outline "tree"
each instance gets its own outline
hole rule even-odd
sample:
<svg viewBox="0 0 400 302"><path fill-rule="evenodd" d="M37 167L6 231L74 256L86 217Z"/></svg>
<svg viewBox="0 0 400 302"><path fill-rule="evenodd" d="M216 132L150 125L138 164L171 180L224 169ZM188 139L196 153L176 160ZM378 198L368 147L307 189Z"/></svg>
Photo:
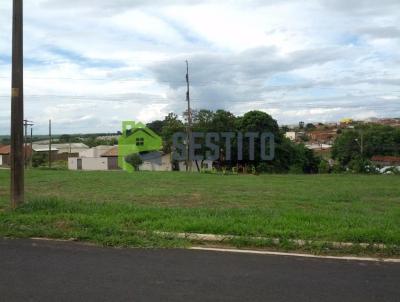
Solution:
<svg viewBox="0 0 400 302"><path fill-rule="evenodd" d="M138 153L134 153L125 157L125 161L133 167L135 171L138 171L139 169L139 167L143 162L139 154Z"/></svg>
<svg viewBox="0 0 400 302"><path fill-rule="evenodd" d="M184 125L177 115L173 113L169 113L164 119L161 134L163 141L163 151L167 153L171 152L172 141L172 137L174 133L178 132L182 132L186 130L185 129Z"/></svg>
<svg viewBox="0 0 400 302"><path fill-rule="evenodd" d="M48 160L48 155L45 153L34 152L32 158L32 166L36 168L37 167L43 166Z"/></svg>
<svg viewBox="0 0 400 302"><path fill-rule="evenodd" d="M351 161L355 160L371 158L374 155L387 155L400 156L400 129L388 126L376 125L357 126L356 129L351 129L343 130L342 132L335 141L332 150L332 157L338 160L340 164L344 167L348 166Z"/></svg>
<svg viewBox="0 0 400 302"><path fill-rule="evenodd" d="M156 133L156 134L161 135L162 133L162 129L164 125L164 121L159 120L155 120L147 124L146 126Z"/></svg>
<svg viewBox="0 0 400 302"><path fill-rule="evenodd" d="M67 143L71 142L71 136L67 134L64 134L59 137L59 142L62 143Z"/></svg>
<svg viewBox="0 0 400 302"><path fill-rule="evenodd" d="M236 131L238 127L237 128L237 124L238 118L235 117L235 115L228 111L224 110L217 110L214 115L213 118L212 123L212 127L213 131L218 132L223 132Z"/></svg>
<svg viewBox="0 0 400 302"><path fill-rule="evenodd" d="M305 127L306 132L307 131L310 131L316 129L316 126L312 123L307 123Z"/></svg>

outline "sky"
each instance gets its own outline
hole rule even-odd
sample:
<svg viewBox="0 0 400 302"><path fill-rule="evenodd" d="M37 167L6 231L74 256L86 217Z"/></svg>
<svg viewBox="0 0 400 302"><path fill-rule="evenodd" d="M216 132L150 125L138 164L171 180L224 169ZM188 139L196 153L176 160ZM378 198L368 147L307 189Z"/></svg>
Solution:
<svg viewBox="0 0 400 302"><path fill-rule="evenodd" d="M400 2L396 0L282 0L170 1L152 0L24 0L24 45L25 117L35 122L34 133L45 133L49 119L53 120L53 133L78 133L115 132L120 129L122 120L134 120L144 122L161 119L171 111L181 115L186 108L185 59L190 62L192 109L226 109L239 116L250 110L262 110L270 114L281 124L296 124L300 121L309 122L331 122L344 118L365 119L371 117L400 117ZM11 38L12 0L1 0L0 6L0 134L9 134L10 117L11 67Z"/></svg>

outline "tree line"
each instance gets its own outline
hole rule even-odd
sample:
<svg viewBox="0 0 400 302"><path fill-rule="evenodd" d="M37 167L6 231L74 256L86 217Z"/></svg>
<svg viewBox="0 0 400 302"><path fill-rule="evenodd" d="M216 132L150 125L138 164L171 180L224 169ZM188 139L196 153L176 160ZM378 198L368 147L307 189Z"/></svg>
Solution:
<svg viewBox="0 0 400 302"><path fill-rule="evenodd" d="M214 132L218 133L229 132L241 133L252 132L269 132L274 135L275 149L275 155L273 160L267 161L262 161L260 154L260 138L254 138L255 149L254 160L250 160L246 153L249 149L249 141L243 140L243 160L237 160L237 151L234 147L232 151L231 161L227 161L222 157L216 163L221 167L229 168L236 167L240 169L252 169L258 172L277 173L285 173L289 172L298 173L317 173L321 159L315 155L313 151L308 149L302 144L295 144L284 136L284 131L280 129L277 121L268 114L264 112L255 110L248 112L241 116L236 116L231 112L224 110L218 110L214 111L202 109L192 113L192 130L198 132ZM186 131L187 123L187 119L182 122L176 114L170 113L162 120L157 120L147 124L148 127L162 137L164 152L168 153L172 151L172 137L174 133ZM221 154L226 154L225 143L220 142ZM235 138L232 142L233 147L236 144ZM208 150L203 149L198 152L205 152Z"/></svg>

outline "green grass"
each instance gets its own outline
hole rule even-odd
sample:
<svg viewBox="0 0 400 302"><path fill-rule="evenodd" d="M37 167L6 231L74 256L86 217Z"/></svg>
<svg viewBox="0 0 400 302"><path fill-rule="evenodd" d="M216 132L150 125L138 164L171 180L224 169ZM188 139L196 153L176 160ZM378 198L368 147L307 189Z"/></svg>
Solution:
<svg viewBox="0 0 400 302"><path fill-rule="evenodd" d="M9 171L0 169L0 236L70 238L109 245L163 247L188 245L187 241L155 235L152 231L209 233L239 235L245 238L231 244L242 246L271 245L267 242L249 242L250 236L261 236L285 239L301 239L323 241L342 241L360 243L379 243L400 246L400 177L377 175L261 175L227 176L207 174L194 174L162 172L157 173L87 172L32 170L26 174L26 204L16 211L8 210Z"/></svg>

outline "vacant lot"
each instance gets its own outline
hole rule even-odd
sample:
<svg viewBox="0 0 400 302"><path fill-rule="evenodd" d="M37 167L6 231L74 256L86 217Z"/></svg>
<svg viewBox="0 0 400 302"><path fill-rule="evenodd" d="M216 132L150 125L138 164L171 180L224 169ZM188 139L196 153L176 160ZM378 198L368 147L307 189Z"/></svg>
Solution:
<svg viewBox="0 0 400 302"><path fill-rule="evenodd" d="M165 238L153 238L151 231L189 232L273 237L283 239L303 239L325 241L344 241L400 245L400 177L393 176L339 175L260 175L227 176L204 174L189 174L178 172L141 173L48 171L36 170L28 171L26 179L27 187L26 204L15 212L8 210L9 171L0 170L0 236L44 236L66 238L74 238L115 245L174 246L188 243L184 241Z"/></svg>

